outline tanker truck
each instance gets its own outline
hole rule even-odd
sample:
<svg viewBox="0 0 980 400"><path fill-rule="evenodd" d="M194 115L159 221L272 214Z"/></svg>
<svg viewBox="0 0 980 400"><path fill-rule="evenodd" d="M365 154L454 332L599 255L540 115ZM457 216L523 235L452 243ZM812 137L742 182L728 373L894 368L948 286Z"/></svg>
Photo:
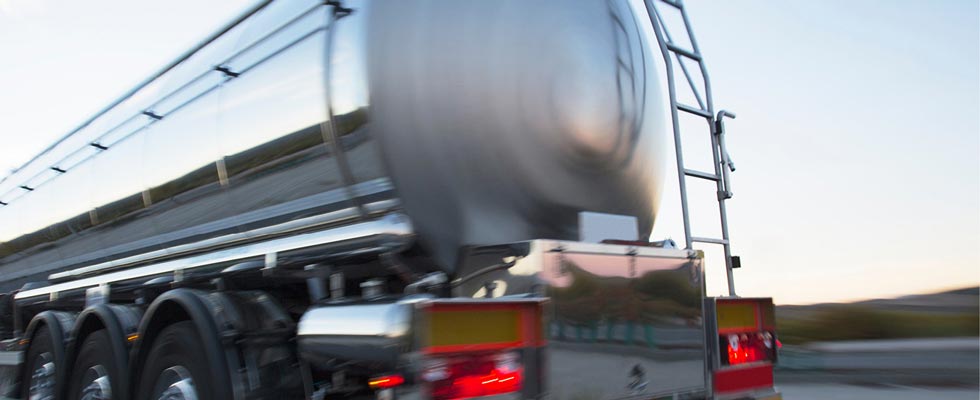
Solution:
<svg viewBox="0 0 980 400"><path fill-rule="evenodd" d="M681 0L533 1L260 1L0 181L0 351L3 396L22 399L205 400L286 399L619 399L623 398L780 399L772 381L777 345L771 299L736 297L731 272L740 262L730 251L724 203L731 195L723 119L734 115L713 108L704 62ZM649 241L671 159L676 161L685 233L683 249L670 240ZM685 183L689 179L707 180L717 188L722 238L692 236ZM710 139L714 170L702 171L684 166L680 116L704 121L702 136ZM698 246L722 246L729 295L706 297L704 252ZM695 103L680 100L685 84L694 90Z"/></svg>

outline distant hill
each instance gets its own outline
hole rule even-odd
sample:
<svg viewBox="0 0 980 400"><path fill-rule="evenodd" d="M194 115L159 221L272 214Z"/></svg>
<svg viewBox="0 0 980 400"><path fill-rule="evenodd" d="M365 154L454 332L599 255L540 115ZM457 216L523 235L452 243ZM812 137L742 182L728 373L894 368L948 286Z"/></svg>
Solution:
<svg viewBox="0 0 980 400"><path fill-rule="evenodd" d="M980 287L972 287L931 294L906 296L890 299L877 299L859 302L857 304L879 309L913 311L923 311L945 313L974 312L980 311Z"/></svg>
<svg viewBox="0 0 980 400"><path fill-rule="evenodd" d="M929 294L909 295L893 298L876 299L845 303L823 303L808 305L793 305L777 306L778 310L789 313L804 312L811 312L823 309L846 306L861 306L870 308L886 310L919 311L938 312L943 313L980 312L980 287L970 287Z"/></svg>
<svg viewBox="0 0 980 400"><path fill-rule="evenodd" d="M980 287L970 287L937 293L920 295L911 295L887 299L877 299L847 303L827 303L808 305L797 305L777 306L778 329L784 341L792 343L833 340L889 339L902 338L974 336L980 335Z"/></svg>

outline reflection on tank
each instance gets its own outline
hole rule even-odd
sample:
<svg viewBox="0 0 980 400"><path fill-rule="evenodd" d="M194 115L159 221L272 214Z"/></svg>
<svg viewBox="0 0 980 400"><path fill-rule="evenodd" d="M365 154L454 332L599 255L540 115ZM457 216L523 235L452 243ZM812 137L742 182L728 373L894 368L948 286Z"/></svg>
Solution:
<svg viewBox="0 0 980 400"><path fill-rule="evenodd" d="M633 240L650 234L659 199L666 121L649 34L628 1L583 2L569 7L564 1L526 2L372 2L349 0L342 14L317 1L274 2L94 119L92 124L14 178L38 189L27 194L0 181L0 255L1 291L72 268L99 269L99 264L139 255L141 262L173 256L173 247L208 242L211 248L230 245L229 235L253 236L255 230L307 219L322 221L293 230L325 229L397 209L411 219L417 252L427 266L455 277L460 248L543 238L570 240L578 239L578 213L583 210L631 216L639 222Z"/></svg>
<svg viewBox="0 0 980 400"><path fill-rule="evenodd" d="M565 260L562 267L570 277L571 284L566 287L550 287L547 293L552 300L555 317L551 322L550 331L551 340L575 342L597 342L654 348L698 348L702 342L696 334L686 340L671 339L665 342L657 341L657 334L661 328L697 328L701 324L700 292L690 285L690 272L685 270L649 271L635 279L598 276L576 265L574 261Z"/></svg>
<svg viewBox="0 0 980 400"><path fill-rule="evenodd" d="M96 229L103 232L99 237L106 252L120 256L155 248L163 243L169 246L182 244L195 237L183 234L190 230L209 235L238 232L239 224L266 225L350 206L347 197L334 192L334 201L324 201L324 196L308 198L327 188L340 188L340 180L329 146L323 142L319 126L312 126L223 159L229 178L221 183L215 164L209 164L149 190L135 193L122 199L6 243L0 251L4 264L12 266L48 261L37 256L53 249L69 263L74 256L82 256L90 252L92 237L87 230ZM229 221L225 219L250 211L261 210L277 204L280 209L262 211L248 219ZM274 198L263 194L271 185L281 188ZM233 205L226 202L228 196L237 200ZM203 213L209 226L201 226ZM323 183L317 185L309 184L318 180Z"/></svg>
<svg viewBox="0 0 980 400"><path fill-rule="evenodd" d="M504 246L487 246L468 249L461 261L462 274L453 294L476 298L536 295L546 295L549 299L546 318L549 354L547 365L552 399L597 399L639 396L647 397L704 387L703 322L702 318L703 268L701 256L681 250L541 240Z"/></svg>
<svg viewBox="0 0 980 400"><path fill-rule="evenodd" d="M496 244L544 238L578 240L578 213L583 210L633 216L639 224L633 240L649 235L658 206L663 165L658 161L665 147L667 117L656 70L657 58L638 18L627 1L547 1L450 1L374 3L366 11L367 68L370 85L371 126L405 210L424 245L438 264L448 267L456 263L460 246Z"/></svg>
<svg viewBox="0 0 980 400"><path fill-rule="evenodd" d="M701 267L699 259L648 257L625 255L596 254L569 249L561 252L552 252L544 254L544 278L548 283L546 291L551 300L551 312L547 328L552 358L550 367L556 398L602 398L669 393L703 385L703 352ZM566 377L595 376L591 381Z"/></svg>
<svg viewBox="0 0 980 400"><path fill-rule="evenodd" d="M545 263L553 269L546 292L552 300L553 315L549 328L551 339L556 341L598 343L645 347L653 349L699 349L703 340L700 333L701 321L701 302L700 269L694 262L655 258L562 253L545 254Z"/></svg>
<svg viewBox="0 0 980 400"><path fill-rule="evenodd" d="M167 115L163 119L137 131L83 162L41 189L40 194L86 199L89 189L125 194L104 204L96 203L86 210L87 201L60 204L82 211L74 216L0 243L0 264L5 278L1 289L11 290L28 280L44 280L48 274L75 265L95 263L330 213L351 209L344 220L359 216L351 196L362 196L361 204L393 198L376 150L367 145L367 104L329 118L322 52L327 39L325 35L316 35L285 44L274 57L252 63L247 73L214 86ZM340 146L358 161L357 171L371 171L356 181L342 172L333 132L324 126L332 121ZM17 221L16 208L38 205L37 195L4 207L0 222ZM98 187L89 182L80 190L66 184L72 179L95 179ZM30 214L35 220L44 214ZM282 79L287 70L290 79ZM315 24L306 29L316 30Z"/></svg>

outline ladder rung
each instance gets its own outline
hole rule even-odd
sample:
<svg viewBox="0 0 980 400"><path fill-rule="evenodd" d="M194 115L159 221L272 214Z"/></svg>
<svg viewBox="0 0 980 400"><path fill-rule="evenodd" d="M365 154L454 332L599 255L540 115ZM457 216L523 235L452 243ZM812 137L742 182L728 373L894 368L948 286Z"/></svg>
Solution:
<svg viewBox="0 0 980 400"><path fill-rule="evenodd" d="M717 181L720 179L717 175L700 171L688 169L684 169L684 174L690 176L713 181Z"/></svg>
<svg viewBox="0 0 980 400"><path fill-rule="evenodd" d="M667 43L667 47L669 50L686 57L699 62L701 61L701 56L698 54L677 46L671 43Z"/></svg>
<svg viewBox="0 0 980 400"><path fill-rule="evenodd" d="M675 104L679 110L707 118L713 118L712 114L707 111L697 107L695 107L680 103Z"/></svg>
<svg viewBox="0 0 980 400"><path fill-rule="evenodd" d="M691 241L694 242L709 243L713 244L726 245L730 244L728 240L720 239L707 238L695 237L691 237Z"/></svg>

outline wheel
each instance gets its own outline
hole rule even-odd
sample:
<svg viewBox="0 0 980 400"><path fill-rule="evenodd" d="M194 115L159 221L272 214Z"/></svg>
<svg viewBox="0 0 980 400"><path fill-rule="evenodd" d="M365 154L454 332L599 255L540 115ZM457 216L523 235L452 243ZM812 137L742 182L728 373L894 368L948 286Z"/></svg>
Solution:
<svg viewBox="0 0 980 400"><path fill-rule="evenodd" d="M166 327L155 340L147 356L140 378L136 399L143 400L228 400L215 398L211 385L211 374L205 348L200 342L199 335L191 321L182 321Z"/></svg>
<svg viewBox="0 0 980 400"><path fill-rule="evenodd" d="M31 340L25 361L25 369L23 375L22 398L26 400L53 400L55 397L58 357L53 345L50 330L45 326L41 326L35 333Z"/></svg>
<svg viewBox="0 0 980 400"><path fill-rule="evenodd" d="M72 369L72 374L68 382L69 387L68 400L109 400L114 398L113 394L118 394L115 398L123 398L123 390L121 386L123 378L121 372L125 366L116 365L112 351L112 344L108 334L105 330L98 330L88 335L82 344Z"/></svg>

